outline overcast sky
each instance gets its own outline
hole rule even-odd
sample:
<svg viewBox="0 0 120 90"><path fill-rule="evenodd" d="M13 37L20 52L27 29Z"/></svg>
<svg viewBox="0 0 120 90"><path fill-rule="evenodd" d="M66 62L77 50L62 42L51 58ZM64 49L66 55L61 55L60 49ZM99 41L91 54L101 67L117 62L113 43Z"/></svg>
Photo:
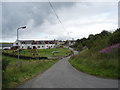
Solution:
<svg viewBox="0 0 120 90"><path fill-rule="evenodd" d="M2 40L0 40L0 41L4 41L13 42L16 40L16 35L17 29L18 27L26 25L28 27L24 30L20 29L19 32L19 39L32 40L51 40L56 39L63 40L72 39L72 38L76 39L84 37L88 37L89 34L94 34L99 33L103 30L114 30L118 28L118 3L116 2L52 2L52 4L56 12L59 17L65 28L65 31L59 22L57 18L51 8L48 2L3 2L2 5ZM1 3L0 5L1 7Z"/></svg>

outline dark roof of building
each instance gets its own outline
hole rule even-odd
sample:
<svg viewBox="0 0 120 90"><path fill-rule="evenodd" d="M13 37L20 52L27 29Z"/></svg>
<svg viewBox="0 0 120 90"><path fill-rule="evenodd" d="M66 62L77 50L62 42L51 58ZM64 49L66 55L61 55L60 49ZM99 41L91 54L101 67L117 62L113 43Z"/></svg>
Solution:
<svg viewBox="0 0 120 90"><path fill-rule="evenodd" d="M24 42L33 42L35 40L19 40L17 41Z"/></svg>
<svg viewBox="0 0 120 90"><path fill-rule="evenodd" d="M32 45L33 44L54 44L56 42L53 40L43 40L45 41L42 40L40 41L33 41Z"/></svg>
<svg viewBox="0 0 120 90"><path fill-rule="evenodd" d="M44 44L44 41L33 41L32 44Z"/></svg>
<svg viewBox="0 0 120 90"><path fill-rule="evenodd" d="M36 44L55 44L57 40L42 40L36 41L38 40L34 41L36 40L18 40L23 44L29 43Z"/></svg>
<svg viewBox="0 0 120 90"><path fill-rule="evenodd" d="M12 47L14 45L11 43L2 43L1 45L0 43L0 47Z"/></svg>
<svg viewBox="0 0 120 90"><path fill-rule="evenodd" d="M48 43L53 44L55 43L55 41L51 41Z"/></svg>

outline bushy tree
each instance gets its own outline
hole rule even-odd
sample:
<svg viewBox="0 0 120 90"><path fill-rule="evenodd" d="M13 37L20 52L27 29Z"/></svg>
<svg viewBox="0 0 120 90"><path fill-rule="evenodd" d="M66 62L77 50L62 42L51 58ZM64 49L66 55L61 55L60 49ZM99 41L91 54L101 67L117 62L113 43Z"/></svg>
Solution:
<svg viewBox="0 0 120 90"><path fill-rule="evenodd" d="M99 34L102 36L106 36L111 34L111 33L105 30L104 30Z"/></svg>
<svg viewBox="0 0 120 90"><path fill-rule="evenodd" d="M88 40L90 40L94 38L94 36L95 35L91 34L88 36Z"/></svg>
<svg viewBox="0 0 120 90"><path fill-rule="evenodd" d="M10 62L8 59L3 58L2 61L2 70L5 71L7 67Z"/></svg>
<svg viewBox="0 0 120 90"><path fill-rule="evenodd" d="M120 43L120 29L118 29L113 33L109 32L105 30L104 29L101 33L93 35L94 34L90 34L88 37L88 38L77 39L75 45L72 47L79 48L79 50L83 50L80 48L84 48L82 47L87 46L89 50L90 48L92 51L96 51L95 52L100 50L101 49L111 45L111 44Z"/></svg>
<svg viewBox="0 0 120 90"><path fill-rule="evenodd" d="M120 28L116 30L111 36L109 40L109 41L111 45L113 44L120 43Z"/></svg>

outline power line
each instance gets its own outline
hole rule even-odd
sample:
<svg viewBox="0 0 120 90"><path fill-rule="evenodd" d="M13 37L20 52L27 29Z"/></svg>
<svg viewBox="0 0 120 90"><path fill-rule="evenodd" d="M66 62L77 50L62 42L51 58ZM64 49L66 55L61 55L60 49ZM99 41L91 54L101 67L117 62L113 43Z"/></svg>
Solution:
<svg viewBox="0 0 120 90"><path fill-rule="evenodd" d="M48 0L49 3L51 7L57 18L60 23L65 31L66 31L66 30L60 19L55 10L53 7L52 3Z"/></svg>

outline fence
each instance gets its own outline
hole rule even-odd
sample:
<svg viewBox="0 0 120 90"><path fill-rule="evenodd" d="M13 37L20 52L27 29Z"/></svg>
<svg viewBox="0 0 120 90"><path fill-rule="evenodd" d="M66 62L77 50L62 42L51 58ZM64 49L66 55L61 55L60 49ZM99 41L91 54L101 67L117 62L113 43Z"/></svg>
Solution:
<svg viewBox="0 0 120 90"><path fill-rule="evenodd" d="M44 57L32 56L28 56L20 55L19 58L22 59L28 60L29 59L38 59L36 60L44 59L48 59L48 57ZM14 54L2 52L2 55L8 56L16 58L19 56L16 54Z"/></svg>

